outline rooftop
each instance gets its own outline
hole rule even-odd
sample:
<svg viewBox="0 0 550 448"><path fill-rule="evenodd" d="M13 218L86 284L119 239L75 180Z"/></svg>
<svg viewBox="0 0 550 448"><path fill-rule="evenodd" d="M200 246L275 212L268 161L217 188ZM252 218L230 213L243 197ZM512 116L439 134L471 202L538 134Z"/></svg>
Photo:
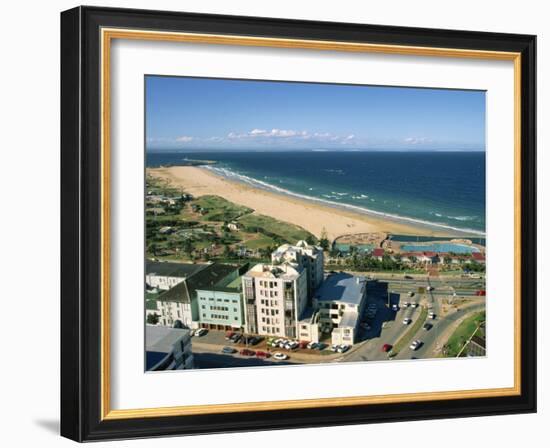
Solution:
<svg viewBox="0 0 550 448"><path fill-rule="evenodd" d="M146 325L146 335L145 339L146 347L146 369L150 370L172 352L174 344L178 342L182 338L189 335L189 330L183 329L178 329L159 326Z"/></svg>
<svg viewBox="0 0 550 448"><path fill-rule="evenodd" d="M260 278L279 278L283 279L292 280L296 279L300 275L303 270L303 268L299 266L286 263L278 265L257 264L251 269L245 275Z"/></svg>
<svg viewBox="0 0 550 448"><path fill-rule="evenodd" d="M169 262L156 262L146 261L146 275L152 275L185 278L190 276L210 265L206 264L179 263Z"/></svg>
<svg viewBox="0 0 550 448"><path fill-rule="evenodd" d="M213 287L230 274L238 270L237 266L213 263L209 265L190 276L183 282L181 282L159 296L157 300L161 301L190 303L191 297L197 289L205 289Z"/></svg>
<svg viewBox="0 0 550 448"><path fill-rule="evenodd" d="M365 293L366 283L365 277L361 276L356 276L346 273L338 273L329 275L315 294L315 299L319 301L339 301L345 303L359 305L363 298Z"/></svg>

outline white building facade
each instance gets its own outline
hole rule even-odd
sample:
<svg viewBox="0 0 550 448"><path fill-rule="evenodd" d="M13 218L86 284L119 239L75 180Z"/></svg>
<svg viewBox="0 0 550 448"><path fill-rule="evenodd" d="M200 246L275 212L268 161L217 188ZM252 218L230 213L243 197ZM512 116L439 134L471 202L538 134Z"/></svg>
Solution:
<svg viewBox="0 0 550 448"><path fill-rule="evenodd" d="M322 248L317 246L308 244L306 241L301 240L295 245L285 244L280 246L276 251L272 253L272 264L286 263L296 264L306 270L308 282L308 298L312 298L314 293L323 282L324 268L324 256Z"/></svg>
<svg viewBox="0 0 550 448"><path fill-rule="evenodd" d="M280 336L294 339L298 337L298 322L307 305L308 280L306 270L301 266L284 263L279 265L257 264L242 277L242 287L246 309L245 316L245 328L247 332L268 336Z"/></svg>

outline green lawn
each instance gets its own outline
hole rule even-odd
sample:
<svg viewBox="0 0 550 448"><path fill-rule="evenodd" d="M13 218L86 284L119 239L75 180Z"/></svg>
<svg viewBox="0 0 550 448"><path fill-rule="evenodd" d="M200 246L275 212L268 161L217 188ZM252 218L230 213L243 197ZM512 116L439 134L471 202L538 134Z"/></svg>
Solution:
<svg viewBox="0 0 550 448"><path fill-rule="evenodd" d="M277 237L284 241L294 244L300 240L305 240L308 238L314 238L312 234L300 227L292 224L283 222L266 216L260 215L250 214L240 218L239 221L247 232L254 233L254 232L264 234L262 235L276 239Z"/></svg>
<svg viewBox="0 0 550 448"><path fill-rule="evenodd" d="M206 196L202 196L195 200L194 203L209 212L201 218L205 221L215 221L222 222L226 221L230 222L242 216L253 212L253 210L249 208L235 204L219 196L207 195Z"/></svg>
<svg viewBox="0 0 550 448"><path fill-rule="evenodd" d="M485 311L476 313L464 320L450 337L446 345L447 349L445 355L447 357L456 357L466 342L472 335L476 329L485 319Z"/></svg>

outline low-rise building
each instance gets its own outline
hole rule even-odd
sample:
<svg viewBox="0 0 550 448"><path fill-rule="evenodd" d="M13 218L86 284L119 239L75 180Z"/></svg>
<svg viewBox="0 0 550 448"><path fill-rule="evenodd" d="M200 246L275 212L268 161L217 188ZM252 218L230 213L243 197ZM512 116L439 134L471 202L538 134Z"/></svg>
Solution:
<svg viewBox="0 0 550 448"><path fill-rule="evenodd" d="M304 268L296 264L284 263L279 265L257 264L242 277L245 310L246 332L263 335L293 338L298 337L297 323L307 305L307 274Z"/></svg>
<svg viewBox="0 0 550 448"><path fill-rule="evenodd" d="M365 277L352 275L347 273L336 273L328 276L322 285L315 294L313 300L313 305L315 309L319 310L319 323L320 331L324 333L331 333L332 341L333 344L342 344L351 345L355 342L360 322L360 317L363 313L366 301L366 286L367 282Z"/></svg>
<svg viewBox="0 0 550 448"><path fill-rule="evenodd" d="M189 330L162 327L147 325L145 334L146 356L146 371L176 370L189 369L194 368L194 364L191 339Z"/></svg>
<svg viewBox="0 0 550 448"><path fill-rule="evenodd" d="M197 300L197 290L207 290L214 286L232 273L238 272L239 268L237 266L213 263L214 264L208 264L182 280L173 287L157 297L157 307L161 314L160 321L160 325L168 326L172 326L178 322L183 326L190 328L198 328L200 322L198 305Z"/></svg>
<svg viewBox="0 0 550 448"><path fill-rule="evenodd" d="M245 325L243 300L242 293L242 283L240 275L242 272L242 267L241 270L234 270L226 277L212 287L203 289L199 288L196 292L198 305L199 317L199 325L204 328L220 330L228 330L243 329Z"/></svg>
<svg viewBox="0 0 550 448"><path fill-rule="evenodd" d="M146 261L146 286L151 289L155 288L162 290L168 290L209 265L205 264L177 263L169 262L156 262Z"/></svg>

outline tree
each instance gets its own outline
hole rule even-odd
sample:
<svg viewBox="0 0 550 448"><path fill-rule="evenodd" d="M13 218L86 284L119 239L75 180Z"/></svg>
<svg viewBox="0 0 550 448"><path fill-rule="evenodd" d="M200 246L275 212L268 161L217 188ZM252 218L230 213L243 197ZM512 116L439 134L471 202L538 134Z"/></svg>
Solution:
<svg viewBox="0 0 550 448"><path fill-rule="evenodd" d="M330 243L328 239L326 229L323 227L321 234L321 237L319 241L319 245L321 246L323 250L329 250L330 247Z"/></svg>
<svg viewBox="0 0 550 448"><path fill-rule="evenodd" d="M316 243L315 238L311 235L309 235L307 236L305 241L310 245L314 245Z"/></svg>
<svg viewBox="0 0 550 448"><path fill-rule="evenodd" d="M158 313L154 313L152 314L148 314L147 317L146 322L147 320L147 324L156 325L158 324L159 320L159 315L156 314Z"/></svg>

